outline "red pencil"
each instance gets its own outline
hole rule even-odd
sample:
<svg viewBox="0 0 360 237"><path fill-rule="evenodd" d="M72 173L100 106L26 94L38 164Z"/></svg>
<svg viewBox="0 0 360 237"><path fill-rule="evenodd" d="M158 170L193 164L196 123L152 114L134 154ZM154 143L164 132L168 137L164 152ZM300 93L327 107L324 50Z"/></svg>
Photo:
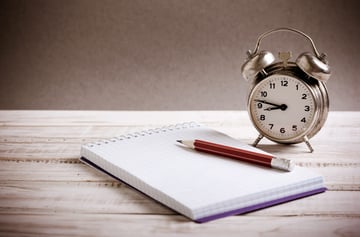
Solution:
<svg viewBox="0 0 360 237"><path fill-rule="evenodd" d="M178 140L176 141L186 146L196 150L205 152L224 156L245 161L262 165L283 170L290 171L293 169L294 165L291 160L279 158L273 156L255 152L242 149L234 147L227 146L206 141L200 140Z"/></svg>

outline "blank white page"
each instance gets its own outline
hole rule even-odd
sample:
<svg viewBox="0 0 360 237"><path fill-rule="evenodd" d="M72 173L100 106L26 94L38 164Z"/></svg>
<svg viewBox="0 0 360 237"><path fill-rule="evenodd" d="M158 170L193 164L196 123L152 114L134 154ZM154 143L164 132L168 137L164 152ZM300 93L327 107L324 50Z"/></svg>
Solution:
<svg viewBox="0 0 360 237"><path fill-rule="evenodd" d="M292 172L283 171L197 151L187 148L176 142L176 140L184 140L199 139L260 152L262 151L219 132L202 126L193 125L193 127L173 129L172 130L164 129L157 133L139 135L128 139L111 141L92 146L87 145L83 148L88 151L84 156L104 169L145 193L176 210L181 207L171 206L179 203L198 215L203 216L215 214L221 211L227 211L235 208L239 208L286 196L294 192L304 192L322 185L322 177L308 170L297 166ZM120 173L115 167L119 167L127 173ZM92 159L90 154L96 154L96 158ZM101 158L107 163L102 163ZM136 180L130 178L136 176Z"/></svg>

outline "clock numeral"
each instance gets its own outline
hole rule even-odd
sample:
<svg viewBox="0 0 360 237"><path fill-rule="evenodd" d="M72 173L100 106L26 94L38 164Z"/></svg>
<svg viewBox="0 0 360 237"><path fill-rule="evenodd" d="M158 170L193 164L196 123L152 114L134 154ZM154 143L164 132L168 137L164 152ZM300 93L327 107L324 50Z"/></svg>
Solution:
<svg viewBox="0 0 360 237"><path fill-rule="evenodd" d="M257 103L257 108L261 109L263 107L262 103Z"/></svg>
<svg viewBox="0 0 360 237"><path fill-rule="evenodd" d="M297 131L297 125L293 125L292 127L292 131Z"/></svg>
<svg viewBox="0 0 360 237"><path fill-rule="evenodd" d="M301 120L301 122L306 123L306 118L304 116Z"/></svg>
<svg viewBox="0 0 360 237"><path fill-rule="evenodd" d="M307 94L302 94L301 100L302 99L306 100L307 98Z"/></svg>
<svg viewBox="0 0 360 237"><path fill-rule="evenodd" d="M306 112L310 111L310 106L306 105L304 109L304 111L308 111Z"/></svg>
<svg viewBox="0 0 360 237"><path fill-rule="evenodd" d="M275 89L275 83L272 82L269 84L270 88L271 89Z"/></svg>
<svg viewBox="0 0 360 237"><path fill-rule="evenodd" d="M281 82L281 86L287 87L288 85L288 81L286 80L282 80Z"/></svg>
<svg viewBox="0 0 360 237"><path fill-rule="evenodd" d="M296 88L296 90L299 90L299 85L297 83Z"/></svg>
<svg viewBox="0 0 360 237"><path fill-rule="evenodd" d="M285 128L280 128L280 133L285 133L286 132Z"/></svg>
<svg viewBox="0 0 360 237"><path fill-rule="evenodd" d="M267 124L271 127L269 128L272 129L274 125L275 124Z"/></svg>
<svg viewBox="0 0 360 237"><path fill-rule="evenodd" d="M260 120L263 121L265 120L265 115L260 115Z"/></svg>
<svg viewBox="0 0 360 237"><path fill-rule="evenodd" d="M267 97L267 91L262 91L260 92L261 96L262 97Z"/></svg>

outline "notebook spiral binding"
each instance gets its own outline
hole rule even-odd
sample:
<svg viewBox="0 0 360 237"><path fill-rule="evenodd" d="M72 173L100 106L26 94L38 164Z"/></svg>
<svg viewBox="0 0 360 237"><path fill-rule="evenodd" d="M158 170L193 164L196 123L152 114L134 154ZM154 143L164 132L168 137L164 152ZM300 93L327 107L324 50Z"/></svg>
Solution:
<svg viewBox="0 0 360 237"><path fill-rule="evenodd" d="M111 143L112 142L116 142L129 139L133 139L139 137L146 136L159 133L183 129L196 127L200 127L201 125L197 123L192 121L193 122L187 122L181 123L165 126L159 128L149 129L138 132L130 133L123 135L112 137L114 138L100 140L95 142L91 142L83 145L90 147L99 146L105 144Z"/></svg>

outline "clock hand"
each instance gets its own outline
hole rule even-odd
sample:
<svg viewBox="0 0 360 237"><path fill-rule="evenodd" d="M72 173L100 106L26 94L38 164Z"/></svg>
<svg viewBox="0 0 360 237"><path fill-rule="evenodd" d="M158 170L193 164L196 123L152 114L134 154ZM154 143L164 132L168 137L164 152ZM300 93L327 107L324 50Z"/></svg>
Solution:
<svg viewBox="0 0 360 237"><path fill-rule="evenodd" d="M285 104L281 104L280 106L270 107L269 107L265 109L264 110L268 111L280 109L283 111L287 109L287 105Z"/></svg>
<svg viewBox="0 0 360 237"><path fill-rule="evenodd" d="M265 109L264 110L268 111L280 109L280 106L275 106L277 107L269 107Z"/></svg>
<svg viewBox="0 0 360 237"><path fill-rule="evenodd" d="M268 101L255 99L254 101L266 104L273 105L273 106L280 107L281 105L269 102Z"/></svg>

